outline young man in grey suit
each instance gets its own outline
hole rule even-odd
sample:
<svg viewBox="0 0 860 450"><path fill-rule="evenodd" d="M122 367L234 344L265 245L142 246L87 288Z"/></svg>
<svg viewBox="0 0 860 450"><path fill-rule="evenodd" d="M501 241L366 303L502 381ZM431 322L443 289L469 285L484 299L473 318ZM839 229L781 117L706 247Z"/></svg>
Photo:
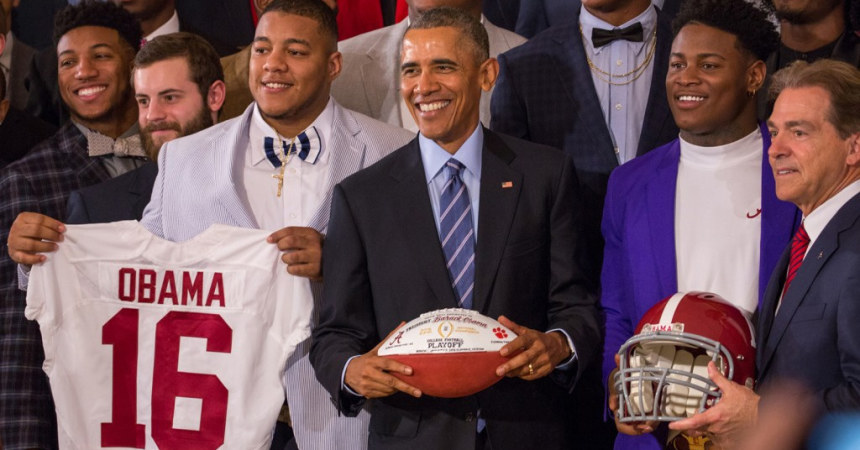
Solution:
<svg viewBox="0 0 860 450"><path fill-rule="evenodd" d="M412 22L403 40L401 73L401 92L420 128L420 135L393 154L335 187L331 222L324 256L326 288L311 354L316 373L343 414L354 415L365 402L371 409L370 449L473 449L572 448L563 398L597 354L601 336L592 284L585 278L579 261L583 254L577 179L569 159L559 151L486 130L479 122L479 99L494 83L499 66L489 55L486 32L477 19L451 7L430 10ZM504 356L523 350L495 370L506 379L475 395L452 399L423 396L418 389L393 377L389 372L412 373L410 368L376 354L376 345L402 322L432 310L461 306L495 318L519 335L500 352Z"/></svg>
<svg viewBox="0 0 860 450"><path fill-rule="evenodd" d="M417 132L418 128L399 92L400 45L409 23L424 11L434 7L449 6L458 8L482 21L488 35L490 56L495 57L499 54L524 43L526 39L512 32L494 25L481 15L482 0L407 0L409 7L409 18L397 24L369 32L341 42L340 47L343 57L343 74L332 86L332 96L346 107L391 124ZM485 126L490 124L490 101L492 90L482 93L480 107L480 119Z"/></svg>
<svg viewBox="0 0 860 450"><path fill-rule="evenodd" d="M268 240L285 252L282 257L294 279L293 296L319 295L322 277L320 262L322 242L327 227L332 187L340 180L396 149L412 137L408 132L345 109L330 98L330 85L341 71L341 58L337 50L337 27L333 11L319 0L274 0L265 10L257 26L250 59L249 84L255 100L242 115L196 134L166 142L158 157L159 171L150 201L140 222L155 234L173 241L186 241L215 223L274 230ZM366 412L355 418L341 417L314 376L307 358L310 342L300 344L285 371L285 389L295 436L299 449L360 449L365 447L369 417Z"/></svg>
<svg viewBox="0 0 860 450"><path fill-rule="evenodd" d="M803 213L803 222L772 274L759 312L756 333L757 390L765 392L762 396L721 376L713 364L709 364L709 376L724 393L716 406L690 418L670 424L670 428L710 433L721 448L739 448L737 441L755 426L760 406L786 393L767 389L787 381L800 382L811 394L811 415L842 411L856 411L860 406L860 329L856 326L860 315L860 203L860 70L847 63L822 58L811 64L799 61L774 74L771 92L778 94L768 125L772 138L769 156L775 180L777 197L795 204Z"/></svg>

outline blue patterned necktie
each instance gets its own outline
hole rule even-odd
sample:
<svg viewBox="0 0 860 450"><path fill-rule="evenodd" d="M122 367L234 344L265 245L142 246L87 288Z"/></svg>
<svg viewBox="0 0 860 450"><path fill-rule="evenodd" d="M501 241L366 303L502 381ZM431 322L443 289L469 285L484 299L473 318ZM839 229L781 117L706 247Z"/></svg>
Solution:
<svg viewBox="0 0 860 450"><path fill-rule="evenodd" d="M317 161L321 150L320 139L315 127L311 127L296 136L292 146L290 142L282 142L282 147L286 153L283 156L285 160L290 154L297 153L298 157L304 161L313 164ZM275 140L271 137L264 137L264 150L267 158L275 168L281 167L282 163L281 159L276 151L274 146Z"/></svg>
<svg viewBox="0 0 860 450"><path fill-rule="evenodd" d="M458 306L464 308L471 309L474 283L474 274L475 240L471 206L467 189L461 178L461 174L465 166L452 157L446 163L445 167L448 174L448 179L441 192L440 199L440 238L453 288L458 298Z"/></svg>

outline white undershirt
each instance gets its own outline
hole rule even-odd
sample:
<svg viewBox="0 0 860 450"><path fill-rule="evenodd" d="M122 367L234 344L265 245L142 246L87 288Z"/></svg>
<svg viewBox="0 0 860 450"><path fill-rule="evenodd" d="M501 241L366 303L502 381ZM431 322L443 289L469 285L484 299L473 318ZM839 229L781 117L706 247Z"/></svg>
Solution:
<svg viewBox="0 0 860 450"><path fill-rule="evenodd" d="M761 180L763 144L760 130L758 126L754 132L737 141L722 146L702 147L680 140L681 151L675 200L675 237L678 284L679 291L706 291L715 293L751 314L756 309L758 301L761 225Z"/></svg>
<svg viewBox="0 0 860 450"><path fill-rule="evenodd" d="M279 174L282 169L274 167L266 157L262 142L266 136L276 138L274 129L265 122L256 106L253 112L249 133L249 146L245 156L243 184L252 213L259 227L263 229L275 230L288 226L307 226L322 203L326 192L326 183L329 172L329 152L326 146L330 141L334 107L330 99L327 106L312 124L318 131L321 141L321 151L316 164L306 163L295 154L291 156L286 165L283 187L281 197L277 196L278 181L272 175ZM280 136L289 143L293 136Z"/></svg>

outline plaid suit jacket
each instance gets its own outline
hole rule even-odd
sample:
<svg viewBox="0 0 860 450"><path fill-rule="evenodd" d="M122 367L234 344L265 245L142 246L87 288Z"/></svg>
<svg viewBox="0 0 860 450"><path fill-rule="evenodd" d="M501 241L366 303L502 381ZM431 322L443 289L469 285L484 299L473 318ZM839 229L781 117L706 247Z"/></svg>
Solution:
<svg viewBox="0 0 860 450"><path fill-rule="evenodd" d="M18 290L17 267L5 249L0 254L0 439L7 450L30 448L50 449L57 447L57 429L54 408L46 374L41 370L44 357L38 325L24 318L25 292ZM6 167L0 175L0 242L7 243L10 226L20 212L28 211L41 213L56 218L65 218L68 196L73 191L109 179L109 174L97 160L87 156L87 140L74 124L68 122L51 137L36 146L22 159Z"/></svg>
<svg viewBox="0 0 860 450"><path fill-rule="evenodd" d="M583 187L587 241L594 244L590 250L595 261L587 267L594 280L599 276L602 242L599 226L610 172L618 165L610 133L606 125L587 61L579 29L579 8L564 24L546 30L522 45L499 56L500 74L491 102L491 130L561 149L573 158L579 180ZM637 154L641 155L676 138L678 133L666 100L665 81L672 38L669 22L664 13L658 13L657 39L650 95L647 103Z"/></svg>

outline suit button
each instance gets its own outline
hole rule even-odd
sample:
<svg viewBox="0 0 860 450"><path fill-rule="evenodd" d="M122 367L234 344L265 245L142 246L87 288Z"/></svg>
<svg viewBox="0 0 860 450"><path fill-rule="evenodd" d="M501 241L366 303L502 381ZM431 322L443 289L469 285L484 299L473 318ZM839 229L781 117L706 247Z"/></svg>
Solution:
<svg viewBox="0 0 860 450"><path fill-rule="evenodd" d="M471 412L470 412L465 415L465 420L468 422L473 422L475 419L475 414Z"/></svg>

